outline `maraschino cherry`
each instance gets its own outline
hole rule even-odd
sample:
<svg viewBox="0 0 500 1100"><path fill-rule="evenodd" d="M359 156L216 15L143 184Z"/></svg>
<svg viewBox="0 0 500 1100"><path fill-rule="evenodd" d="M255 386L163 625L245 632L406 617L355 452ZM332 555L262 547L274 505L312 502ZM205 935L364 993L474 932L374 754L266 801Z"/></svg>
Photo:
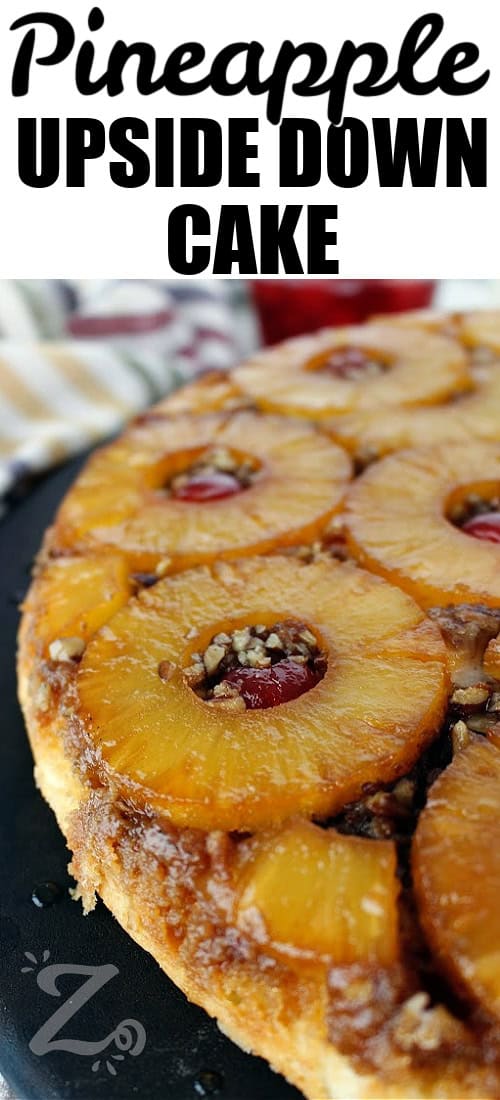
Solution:
<svg viewBox="0 0 500 1100"><path fill-rule="evenodd" d="M370 357L361 349L354 347L338 348L330 354L323 366L324 370L338 378L349 379L354 378L365 371L370 362Z"/></svg>
<svg viewBox="0 0 500 1100"><path fill-rule="evenodd" d="M463 525L462 530L468 534L478 539L488 541L495 543L500 543L500 512L492 512L477 515L471 518Z"/></svg>
<svg viewBox="0 0 500 1100"><path fill-rule="evenodd" d="M231 670L223 680L236 687L248 709L266 709L293 700L312 688L322 679L324 671L316 670L305 664L286 658L267 668L257 669L245 667Z"/></svg>
<svg viewBox="0 0 500 1100"><path fill-rule="evenodd" d="M232 474L221 471L215 471L210 473L193 474L187 482L173 492L174 499L189 502L200 503L224 499L241 491L242 487L237 477Z"/></svg>

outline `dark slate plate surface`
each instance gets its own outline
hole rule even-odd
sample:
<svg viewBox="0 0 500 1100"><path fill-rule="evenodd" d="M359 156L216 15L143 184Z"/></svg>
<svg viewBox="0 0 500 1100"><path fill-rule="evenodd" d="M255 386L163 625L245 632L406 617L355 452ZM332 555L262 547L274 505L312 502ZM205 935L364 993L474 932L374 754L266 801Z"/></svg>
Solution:
<svg viewBox="0 0 500 1100"><path fill-rule="evenodd" d="M13 507L0 526L0 599L1 603L0 662L1 747L0 786L0 1070L22 1100L125 1100L138 1096L152 1100L194 1100L200 1096L215 1096L224 1100L299 1100L299 1094L259 1059L246 1055L222 1036L214 1022L184 998L159 969L155 962L129 939L102 904L87 919L67 892L71 882L66 870L68 854L52 814L35 789L32 777L32 762L16 697L15 674L15 640L18 618L17 605L28 585L31 562L58 502L75 475L80 464L72 462L48 478ZM120 1061L111 1056L120 1052L113 1041L102 1053L90 1056L61 1049L35 1054L28 1045L50 1017L79 990L88 977L68 972L58 978L59 997L52 996L37 984L37 976L53 963L92 968L111 964L118 970L53 1036L51 1041L70 1045L76 1040L94 1043L107 1037L123 1019L137 1020L147 1032L144 1050L133 1058L127 1050ZM39 907L31 900L34 887L51 880L62 889L52 905ZM26 951L35 957L36 963L26 957Z"/></svg>

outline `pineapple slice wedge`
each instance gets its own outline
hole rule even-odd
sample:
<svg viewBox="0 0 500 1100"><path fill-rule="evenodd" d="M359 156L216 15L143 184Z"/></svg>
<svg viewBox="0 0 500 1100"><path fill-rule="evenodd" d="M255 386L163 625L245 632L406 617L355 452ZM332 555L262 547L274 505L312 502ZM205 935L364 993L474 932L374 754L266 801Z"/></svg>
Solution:
<svg viewBox="0 0 500 1100"><path fill-rule="evenodd" d="M183 572L164 579L124 607L88 645L77 675L81 737L99 775L139 805L149 807L177 824L210 829L255 829L275 825L292 813L327 814L356 797L365 783L389 781L408 770L439 727L446 707L448 684L445 647L438 630L408 596L353 566L322 557L307 565L292 557L275 556ZM195 653L206 652L215 635L254 624L269 626L290 618L305 623L317 639L327 663L325 676L310 690L292 700L267 709L232 708L232 700L204 700L192 689L188 673Z"/></svg>
<svg viewBox="0 0 500 1100"><path fill-rule="evenodd" d="M456 342L441 336L379 323L350 328L328 329L311 337L301 337L259 354L233 372L234 384L265 410L325 420L337 414L387 407L428 405L472 388L472 379L464 350ZM353 351L361 357L359 375L349 367ZM341 359L346 354L345 370Z"/></svg>
<svg viewBox="0 0 500 1100"><path fill-rule="evenodd" d="M249 411L200 417L151 417L132 426L120 439L94 454L64 501L57 517L55 540L61 545L87 549L105 546L118 547L127 555L132 570L154 570L160 567L162 574L212 560L314 541L339 505L351 474L351 462L345 452L311 425L276 417L264 417ZM184 474L215 452L251 472L251 484L229 497L195 502L178 499L168 491L173 479Z"/></svg>
<svg viewBox="0 0 500 1100"><path fill-rule="evenodd" d="M31 616L31 641L42 652L47 652L53 642L66 639L80 639L85 643L128 601L132 590L126 558L118 553L102 553L76 557L63 557L47 560L35 578L23 607L23 611Z"/></svg>
<svg viewBox="0 0 500 1100"><path fill-rule="evenodd" d="M367 470L353 486L347 497L345 518L349 548L361 564L404 588L424 607L457 603L474 603L500 607L500 545L477 540L453 524L447 517L452 507L471 493L487 498L500 495L500 445L469 441L460 445L449 444L438 447L417 449L389 456Z"/></svg>
<svg viewBox="0 0 500 1100"><path fill-rule="evenodd" d="M461 992L469 995L495 1017L500 1018L500 923L498 913L500 893L500 748L486 739L479 738L460 752L432 786L427 804L420 818L414 839L413 864L416 894L423 926L442 965Z"/></svg>
<svg viewBox="0 0 500 1100"><path fill-rule="evenodd" d="M395 845L390 841L375 841L339 834L332 829L324 830L305 820L288 824L282 831L265 836L257 835L239 845L235 879L236 896L234 918L237 927L275 954L297 959L325 960L334 965L362 964L388 967L397 963L399 955L397 859Z"/></svg>

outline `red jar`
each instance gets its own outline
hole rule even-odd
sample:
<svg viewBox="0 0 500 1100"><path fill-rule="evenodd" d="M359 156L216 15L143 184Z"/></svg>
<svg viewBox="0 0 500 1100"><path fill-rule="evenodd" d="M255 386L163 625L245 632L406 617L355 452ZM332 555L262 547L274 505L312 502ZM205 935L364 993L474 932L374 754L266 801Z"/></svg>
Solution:
<svg viewBox="0 0 500 1100"><path fill-rule="evenodd" d="M424 308L430 305L435 285L433 281L421 280L283 280L256 280L250 283L251 293L259 316L264 343L273 344L287 338L328 326L360 323L374 313L385 313Z"/></svg>

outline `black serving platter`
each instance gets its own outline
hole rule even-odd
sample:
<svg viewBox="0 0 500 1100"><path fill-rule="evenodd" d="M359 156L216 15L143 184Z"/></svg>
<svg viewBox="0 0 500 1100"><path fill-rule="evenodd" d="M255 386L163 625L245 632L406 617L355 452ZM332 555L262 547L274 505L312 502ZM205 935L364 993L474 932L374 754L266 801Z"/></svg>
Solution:
<svg viewBox="0 0 500 1100"><path fill-rule="evenodd" d="M68 852L51 812L34 787L32 761L16 696L15 657L18 605L28 585L33 556L61 498L78 471L81 460L61 467L14 504L0 524L0 711L1 717L0 812L0 1070L20 1100L125 1100L137 1096L154 1100L193 1100L204 1096L227 1100L299 1100L299 1093L259 1059L246 1054L227 1040L204 1012L190 1003L165 976L151 957L134 944L102 904L87 918L68 893L72 882L67 872ZM102 1045L122 1021L131 1021L115 1041L112 1037L102 1051L91 1053L80 1044ZM78 1009L79 989L91 978L98 987ZM51 992L52 965L63 967ZM137 1052L141 1027L147 1036L142 1052ZM60 1026L52 1017L59 1009L64 1019Z"/></svg>

